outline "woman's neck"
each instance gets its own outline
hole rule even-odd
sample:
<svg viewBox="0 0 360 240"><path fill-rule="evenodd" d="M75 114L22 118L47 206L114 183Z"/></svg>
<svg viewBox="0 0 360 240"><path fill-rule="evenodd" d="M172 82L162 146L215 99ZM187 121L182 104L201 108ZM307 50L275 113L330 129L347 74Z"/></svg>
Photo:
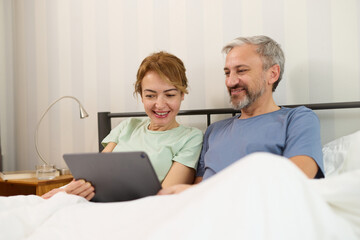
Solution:
<svg viewBox="0 0 360 240"><path fill-rule="evenodd" d="M170 130L179 126L180 125L175 119L174 121L166 125L163 125L155 124L152 122L151 121L149 125L148 126L148 130L155 131L165 131Z"/></svg>

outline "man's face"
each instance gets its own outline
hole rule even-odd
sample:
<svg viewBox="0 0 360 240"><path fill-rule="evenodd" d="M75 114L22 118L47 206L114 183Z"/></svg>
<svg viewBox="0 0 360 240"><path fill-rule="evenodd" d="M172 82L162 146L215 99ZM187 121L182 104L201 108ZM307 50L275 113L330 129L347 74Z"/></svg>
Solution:
<svg viewBox="0 0 360 240"><path fill-rule="evenodd" d="M226 80L225 82L230 95L233 108L240 109L248 107L261 96L262 96L266 89L265 74L262 67L263 66L261 57L256 52L257 46L246 44L241 46L235 47L227 54L224 70L226 76Z"/></svg>

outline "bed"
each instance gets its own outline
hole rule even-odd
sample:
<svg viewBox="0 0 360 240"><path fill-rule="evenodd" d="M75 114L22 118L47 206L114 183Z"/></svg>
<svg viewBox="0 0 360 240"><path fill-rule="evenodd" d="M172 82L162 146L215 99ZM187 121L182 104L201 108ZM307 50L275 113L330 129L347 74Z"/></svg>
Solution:
<svg viewBox="0 0 360 240"><path fill-rule="evenodd" d="M360 131L358 131L335 140L323 146L325 169L327 178L319 180L307 180L303 173L285 158L266 153L256 153L248 156L232 165L213 177L177 195L165 196L152 196L132 201L116 203L93 203L76 196L60 193L48 200L35 196L0 197L0 239L178 239L340 239L360 239ZM144 116L143 112L135 113L99 113L99 140L111 130L111 119L119 117ZM183 110L179 115L205 115L209 125L214 114L237 114L233 109ZM305 105L314 110L346 108L360 108L360 102L348 102L331 104L313 104ZM99 144L99 151L103 148Z"/></svg>

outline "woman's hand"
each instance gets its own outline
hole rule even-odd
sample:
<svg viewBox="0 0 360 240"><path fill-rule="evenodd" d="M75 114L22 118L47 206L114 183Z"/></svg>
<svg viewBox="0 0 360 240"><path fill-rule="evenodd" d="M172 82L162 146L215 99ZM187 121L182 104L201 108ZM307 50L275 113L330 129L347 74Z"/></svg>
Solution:
<svg viewBox="0 0 360 240"><path fill-rule="evenodd" d="M74 180L64 187L62 188L56 188L41 196L45 199L51 198L54 195L59 192L67 192L65 193L77 195L83 197L88 200L91 200L94 196L95 195L94 188L90 183L85 181L85 180L80 179L82 180Z"/></svg>

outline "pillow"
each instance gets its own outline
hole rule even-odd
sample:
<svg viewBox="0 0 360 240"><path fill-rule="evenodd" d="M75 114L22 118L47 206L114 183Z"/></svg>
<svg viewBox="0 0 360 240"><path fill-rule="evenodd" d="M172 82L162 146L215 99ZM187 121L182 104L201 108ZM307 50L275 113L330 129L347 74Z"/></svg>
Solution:
<svg viewBox="0 0 360 240"><path fill-rule="evenodd" d="M360 131L356 132L339 138L323 146L323 158L324 162L325 176L337 175L341 173L346 172L357 169L360 169Z"/></svg>

